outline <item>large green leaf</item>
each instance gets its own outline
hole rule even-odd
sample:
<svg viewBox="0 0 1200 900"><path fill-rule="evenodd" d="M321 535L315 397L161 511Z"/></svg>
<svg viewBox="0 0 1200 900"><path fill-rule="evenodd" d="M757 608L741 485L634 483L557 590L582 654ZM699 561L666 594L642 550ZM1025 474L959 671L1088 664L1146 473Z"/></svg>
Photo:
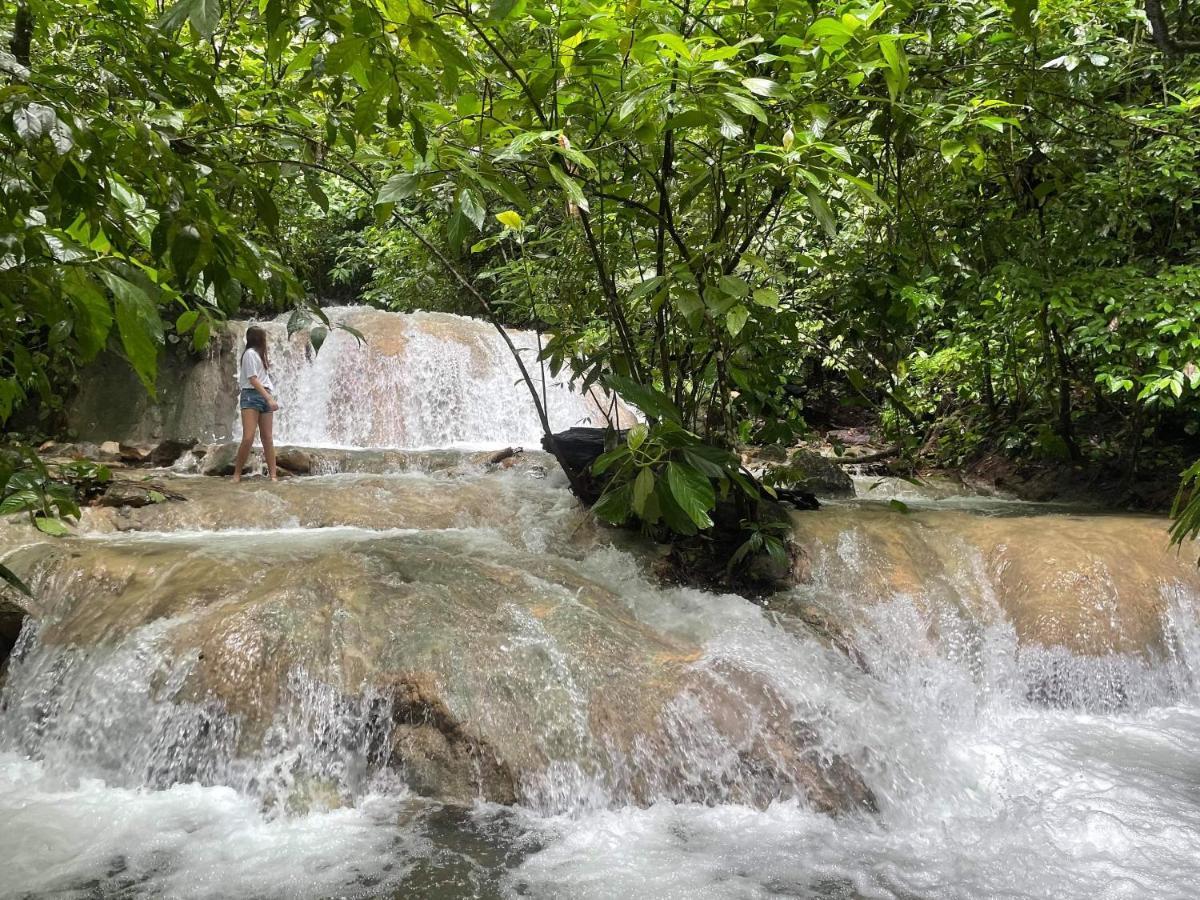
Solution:
<svg viewBox="0 0 1200 900"><path fill-rule="evenodd" d="M628 483L605 493L592 508L594 513L603 520L615 525L623 524L629 517L631 510L631 488Z"/></svg>
<svg viewBox="0 0 1200 900"><path fill-rule="evenodd" d="M0 503L0 516L41 509L42 501L37 491L30 489L23 489L14 492L5 497Z"/></svg>
<svg viewBox="0 0 1200 900"><path fill-rule="evenodd" d="M830 239L835 239L837 235L837 225L829 205L817 190L813 188L808 191L809 205L820 224Z"/></svg>
<svg viewBox="0 0 1200 900"><path fill-rule="evenodd" d="M639 472L632 485L632 507L634 512L640 516L644 512L647 501L654 491L656 480L652 468L644 467Z"/></svg>
<svg viewBox="0 0 1200 900"><path fill-rule="evenodd" d="M677 534L685 536L696 534L698 529L696 524L676 501L666 480L660 478L657 483L654 498L657 502L658 510L663 520L670 529Z"/></svg>
<svg viewBox="0 0 1200 900"><path fill-rule="evenodd" d="M586 213L589 209L588 203L578 182L566 173L558 166L550 163L549 168L550 174L563 190L569 202Z"/></svg>
<svg viewBox="0 0 1200 900"><path fill-rule="evenodd" d="M672 497L689 518L697 527L702 529L711 527L713 523L709 513L715 504L715 494L712 484L706 476L690 466L672 461L667 465L667 481Z"/></svg>
<svg viewBox="0 0 1200 900"><path fill-rule="evenodd" d="M732 307L726 314L726 322L727 328L731 336L736 337L742 330L749 318L749 311L746 306L739 304Z"/></svg>
<svg viewBox="0 0 1200 900"><path fill-rule="evenodd" d="M153 394L157 371L157 354L162 341L162 326L156 305L144 288L112 272L104 272L101 277L114 295L117 324L126 356L149 393Z"/></svg>
<svg viewBox="0 0 1200 900"><path fill-rule="evenodd" d="M411 173L400 173L390 177L380 190L376 200L377 204L393 203L408 199L415 195L419 186L419 177Z"/></svg>
<svg viewBox="0 0 1200 900"><path fill-rule="evenodd" d="M38 529L47 534L52 536L59 537L67 535L69 531L65 524L57 518L42 516L35 518L34 523Z"/></svg>
<svg viewBox="0 0 1200 900"><path fill-rule="evenodd" d="M74 311L73 331L83 361L90 361L105 347L112 324L112 309L102 291L79 269L72 269L64 280L64 291L69 298Z"/></svg>
<svg viewBox="0 0 1200 900"><path fill-rule="evenodd" d="M159 21L159 27L169 31L177 31L185 21L189 22L198 34L206 38L213 35L220 21L221 9L220 0L181 0L166 11Z"/></svg>
<svg viewBox="0 0 1200 900"><path fill-rule="evenodd" d="M655 388L646 386L624 376L610 375L605 379L606 385L622 396L627 402L631 403L647 415L657 419L678 422L682 419L680 411L667 396Z"/></svg>

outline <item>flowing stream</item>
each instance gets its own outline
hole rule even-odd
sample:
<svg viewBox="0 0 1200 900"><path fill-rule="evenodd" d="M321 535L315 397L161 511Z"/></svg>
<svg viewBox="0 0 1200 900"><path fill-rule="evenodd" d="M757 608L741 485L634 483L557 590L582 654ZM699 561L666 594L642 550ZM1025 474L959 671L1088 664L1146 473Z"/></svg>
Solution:
<svg viewBox="0 0 1200 900"><path fill-rule="evenodd" d="M574 504L550 459L528 452L508 469L486 466L471 452L410 454L388 465L373 464L312 477L242 484L180 473L156 475L188 499L131 510L88 510L77 534L54 542L15 524L0 527L0 558L27 578L37 594L0 689L0 897L247 898L397 897L686 898L1190 898L1200 883L1200 586L1192 551L1168 552L1165 520L908 491L906 514L887 506L895 486L859 484L861 498L794 517L807 560L804 585L763 603L655 583L652 547L596 527ZM296 443L368 447L533 444L494 345L467 366L460 341L398 317L379 332L423 336L389 346L377 335L369 364L339 335L312 360L276 335L284 404L279 431ZM477 366L454 406L439 407L438 383ZM562 419L588 413L566 403Z"/></svg>

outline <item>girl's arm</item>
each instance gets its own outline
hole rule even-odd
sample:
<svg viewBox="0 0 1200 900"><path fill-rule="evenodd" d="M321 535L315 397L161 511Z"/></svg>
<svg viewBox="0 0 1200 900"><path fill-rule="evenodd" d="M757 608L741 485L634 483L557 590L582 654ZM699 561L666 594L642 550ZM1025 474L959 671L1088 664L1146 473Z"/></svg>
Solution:
<svg viewBox="0 0 1200 900"><path fill-rule="evenodd" d="M258 376L251 376L249 380L251 384L262 396L268 404L271 410L277 410L279 405L263 385Z"/></svg>

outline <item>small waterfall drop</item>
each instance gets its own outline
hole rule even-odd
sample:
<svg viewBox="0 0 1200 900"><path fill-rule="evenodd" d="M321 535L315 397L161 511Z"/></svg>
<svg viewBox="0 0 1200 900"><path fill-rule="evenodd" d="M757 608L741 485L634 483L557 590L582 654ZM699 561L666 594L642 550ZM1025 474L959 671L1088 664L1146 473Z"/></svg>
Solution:
<svg viewBox="0 0 1200 900"><path fill-rule="evenodd" d="M349 324L365 336L362 342L346 330L333 328L317 353L309 344L306 331L289 337L283 320L259 323L268 333L271 374L283 408L276 417L276 441L286 444L370 448L492 448L510 445L537 447L543 431L527 387L509 350L491 324L479 320L438 313L395 314L362 308L334 308L326 311L333 324ZM551 427L557 431L577 425L603 425L609 416L615 421L622 410L600 387L582 393L567 370L554 377L545 372L545 400ZM516 330L509 332L541 396L543 379L535 333ZM244 346L244 323L235 323L236 359ZM238 434L241 425L234 422L231 431Z"/></svg>

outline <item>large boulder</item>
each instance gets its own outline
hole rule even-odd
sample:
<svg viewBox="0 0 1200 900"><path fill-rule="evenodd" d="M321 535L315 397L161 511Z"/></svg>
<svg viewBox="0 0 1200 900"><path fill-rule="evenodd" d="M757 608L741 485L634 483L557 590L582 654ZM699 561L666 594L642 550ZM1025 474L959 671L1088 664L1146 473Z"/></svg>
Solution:
<svg viewBox="0 0 1200 900"><path fill-rule="evenodd" d="M288 785L326 781L351 795L370 771L395 771L422 795L452 802L520 802L545 811L564 811L601 798L618 805L666 800L763 804L798 796L827 811L873 808L871 793L849 762L832 751L798 708L762 675L729 661L707 661L698 648L635 620L620 598L558 557L523 552L458 529L399 534L319 529L304 533L43 542L17 551L13 560L44 595L57 599L40 632L41 671L60 670L58 691L18 684L14 704L44 724L25 731L30 752L91 714L90 692L110 690L89 659L120 675L122 692L141 684L172 711L154 714L162 741L192 735L176 751L144 736L124 742L120 711L92 753L118 759L122 772L152 772L158 785L196 777L232 781L239 772L286 769L286 780L272 778L271 797ZM131 699L129 715L147 715Z"/></svg>
<svg viewBox="0 0 1200 900"><path fill-rule="evenodd" d="M792 486L798 489L809 491L818 496L854 496L853 481L839 462L833 459L808 450L799 449L793 452L788 462L788 469L795 473L795 482Z"/></svg>
<svg viewBox="0 0 1200 900"><path fill-rule="evenodd" d="M212 441L231 438L236 412L237 381L234 336L226 327L215 330L206 349L198 353L192 351L190 340L168 345L159 353L155 394L148 393L127 361L118 354L105 352L86 367L78 392L68 404L67 415L71 430L85 441L103 441L115 436L128 444L155 443L164 439L188 440L196 436Z"/></svg>

